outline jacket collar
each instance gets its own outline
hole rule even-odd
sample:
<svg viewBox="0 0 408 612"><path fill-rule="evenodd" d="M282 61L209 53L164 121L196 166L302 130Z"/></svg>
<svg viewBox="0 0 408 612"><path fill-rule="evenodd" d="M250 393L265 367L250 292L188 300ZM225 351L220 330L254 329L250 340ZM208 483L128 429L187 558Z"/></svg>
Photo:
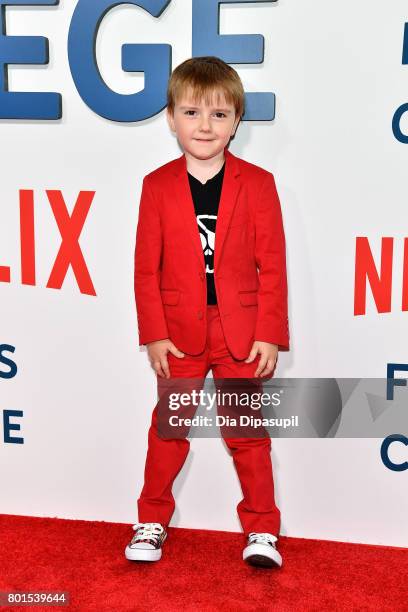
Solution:
<svg viewBox="0 0 408 612"><path fill-rule="evenodd" d="M238 159L225 147L224 151L225 163L224 175L216 226L215 237L214 270L218 273L220 259L226 235L241 186L241 182L238 178L240 171ZM180 214L184 221L187 236L192 242L201 269L205 271L205 264L202 246L199 232L188 178L186 158L184 153L174 161L173 170L178 179L175 183L176 202Z"/></svg>

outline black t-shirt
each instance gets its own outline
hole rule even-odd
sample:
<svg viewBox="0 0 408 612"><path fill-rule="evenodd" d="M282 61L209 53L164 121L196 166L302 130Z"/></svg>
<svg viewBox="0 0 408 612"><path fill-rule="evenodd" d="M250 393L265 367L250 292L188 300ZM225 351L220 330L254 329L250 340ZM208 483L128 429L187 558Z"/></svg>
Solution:
<svg viewBox="0 0 408 612"><path fill-rule="evenodd" d="M207 304L217 304L217 299L214 278L214 257L215 235L216 224L223 180L225 166L225 162L218 173L203 184L188 172L189 182L202 246L206 268L207 294Z"/></svg>

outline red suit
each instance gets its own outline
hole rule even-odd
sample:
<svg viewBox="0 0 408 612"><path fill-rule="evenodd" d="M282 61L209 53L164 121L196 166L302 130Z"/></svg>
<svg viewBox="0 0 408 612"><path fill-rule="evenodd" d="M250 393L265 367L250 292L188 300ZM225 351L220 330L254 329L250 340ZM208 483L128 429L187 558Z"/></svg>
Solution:
<svg viewBox="0 0 408 612"><path fill-rule="evenodd" d="M187 174L186 158L184 154L153 171L144 178L139 211L135 255L135 289L140 345L168 337L185 355L182 359L167 353L171 377L204 378L211 369L215 378L245 378L254 376L260 355L251 364L244 363L255 340L277 344L281 350L289 350L285 240L280 204L273 175L264 169L237 157L224 148L225 168L215 233L214 274L218 305L207 305L205 262ZM269 437L261 438L223 438L232 453L244 496L236 508L245 533L253 531L279 534L280 513L275 503ZM157 405L152 415L145 471L145 483L138 502L139 521L169 523L175 504L172 492L172 485L188 454L189 439L161 439L157 433ZM159 388L162 380L157 376Z"/></svg>

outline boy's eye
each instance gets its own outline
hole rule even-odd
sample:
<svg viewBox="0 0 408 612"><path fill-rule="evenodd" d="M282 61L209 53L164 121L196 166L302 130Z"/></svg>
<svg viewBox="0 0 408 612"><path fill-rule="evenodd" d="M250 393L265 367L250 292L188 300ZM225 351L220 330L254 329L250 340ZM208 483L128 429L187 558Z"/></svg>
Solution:
<svg viewBox="0 0 408 612"><path fill-rule="evenodd" d="M183 113L189 116L193 116L193 114L197 111L190 109L188 109ZM217 112L214 114L218 117L216 118L222 118L226 117L225 113L224 113L220 111L218 112Z"/></svg>

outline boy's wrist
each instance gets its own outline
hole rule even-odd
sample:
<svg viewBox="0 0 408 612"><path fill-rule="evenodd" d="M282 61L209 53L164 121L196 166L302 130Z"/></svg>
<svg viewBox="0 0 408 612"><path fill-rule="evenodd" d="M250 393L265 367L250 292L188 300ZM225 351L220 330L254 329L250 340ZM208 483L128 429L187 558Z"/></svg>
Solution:
<svg viewBox="0 0 408 612"><path fill-rule="evenodd" d="M166 340L170 340L170 338L166 337L167 338L156 339L158 340L153 340L144 344L146 344L146 346L148 346L157 342L161 342Z"/></svg>

